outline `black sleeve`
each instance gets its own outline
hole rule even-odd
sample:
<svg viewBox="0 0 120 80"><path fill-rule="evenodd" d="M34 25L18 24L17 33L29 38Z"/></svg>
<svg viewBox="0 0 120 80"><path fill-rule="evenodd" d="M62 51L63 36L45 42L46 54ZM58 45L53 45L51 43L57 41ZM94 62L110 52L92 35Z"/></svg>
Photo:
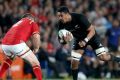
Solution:
<svg viewBox="0 0 120 80"><path fill-rule="evenodd" d="M57 31L59 31L59 30L64 28L62 24L63 23L58 22L57 25Z"/></svg>
<svg viewBox="0 0 120 80"><path fill-rule="evenodd" d="M91 26L91 24L86 17L87 16L82 15L84 14L80 14L77 16L77 20L80 26L82 26L83 29L86 30Z"/></svg>
<svg viewBox="0 0 120 80"><path fill-rule="evenodd" d="M61 43L63 45L67 44L67 42L65 42L66 41L62 38L60 38L57 33L57 36L59 43ZM58 22L60 23L57 23L57 32L58 34L59 30L63 29L64 28L62 24L63 23ZM63 42L59 41L62 39L63 41Z"/></svg>

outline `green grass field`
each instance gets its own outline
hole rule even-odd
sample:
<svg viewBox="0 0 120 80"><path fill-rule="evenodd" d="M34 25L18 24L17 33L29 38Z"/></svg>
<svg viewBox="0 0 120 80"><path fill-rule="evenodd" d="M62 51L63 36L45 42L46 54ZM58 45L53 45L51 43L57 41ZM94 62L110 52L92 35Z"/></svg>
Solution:
<svg viewBox="0 0 120 80"><path fill-rule="evenodd" d="M89 80L120 80L120 79L86 79ZM71 79L42 79L45 80L73 80ZM25 79L23 80L27 80L29 79ZM35 80L37 79L32 79ZM19 78L18 80L20 80Z"/></svg>
<svg viewBox="0 0 120 80"><path fill-rule="evenodd" d="M89 80L120 80L120 79L86 79ZM71 79L42 79L45 80L73 80Z"/></svg>
<svg viewBox="0 0 120 80"><path fill-rule="evenodd" d="M89 80L120 80L120 79L86 79ZM42 79L45 80L73 80L71 79ZM23 80L27 80L29 79L25 79ZM20 80L22 79L17 79ZM37 79L32 79L35 80Z"/></svg>

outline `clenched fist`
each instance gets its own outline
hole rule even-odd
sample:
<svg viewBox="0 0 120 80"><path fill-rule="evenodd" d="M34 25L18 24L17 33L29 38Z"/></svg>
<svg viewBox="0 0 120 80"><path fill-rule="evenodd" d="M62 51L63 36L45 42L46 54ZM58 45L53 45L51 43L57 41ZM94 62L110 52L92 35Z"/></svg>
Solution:
<svg viewBox="0 0 120 80"><path fill-rule="evenodd" d="M86 42L81 40L82 41L78 41L80 42L78 43L80 47L85 47L86 46Z"/></svg>

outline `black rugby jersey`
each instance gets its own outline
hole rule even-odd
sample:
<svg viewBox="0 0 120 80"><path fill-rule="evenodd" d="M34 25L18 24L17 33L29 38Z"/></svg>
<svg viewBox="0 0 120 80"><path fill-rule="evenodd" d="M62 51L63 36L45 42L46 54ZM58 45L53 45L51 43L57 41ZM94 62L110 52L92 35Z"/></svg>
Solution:
<svg viewBox="0 0 120 80"><path fill-rule="evenodd" d="M87 29L89 28L91 24L86 17L82 14L74 13L69 14L71 15L72 19L71 21L66 23L58 22L58 30L63 29L65 29L69 31L73 34L74 38L80 39L84 39L86 37L88 33Z"/></svg>

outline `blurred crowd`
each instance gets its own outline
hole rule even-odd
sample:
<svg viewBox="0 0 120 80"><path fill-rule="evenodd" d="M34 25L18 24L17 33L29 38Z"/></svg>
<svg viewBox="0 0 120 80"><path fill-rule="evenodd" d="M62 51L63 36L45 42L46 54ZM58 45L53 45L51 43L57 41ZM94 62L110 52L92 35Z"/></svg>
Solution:
<svg viewBox="0 0 120 80"><path fill-rule="evenodd" d="M56 16L56 11L59 6L67 6L71 12L83 13L88 19L91 23L95 25L96 31L100 37L103 44L109 52L110 53L116 56L120 56L120 46L119 48L120 40L120 0L0 0L0 43L5 33L10 29L11 25L18 21L24 13L30 13L37 17L39 21L38 22L40 30L41 40L41 47L39 51L36 55L38 58L41 64L43 71L44 72L46 77L66 77L71 75L70 66L70 62L71 58L70 55L71 45L66 45L64 46L60 45L57 39L57 30L56 21L57 23ZM120 77L120 66L118 63L112 62L104 62L97 59L96 56L92 50L91 47L87 46L89 47L86 49L85 53L80 61L81 62L78 77L81 78L95 77L96 78L103 78ZM24 73L26 73L26 74L31 72L28 67L29 65L25 62L24 69L25 67Z"/></svg>

